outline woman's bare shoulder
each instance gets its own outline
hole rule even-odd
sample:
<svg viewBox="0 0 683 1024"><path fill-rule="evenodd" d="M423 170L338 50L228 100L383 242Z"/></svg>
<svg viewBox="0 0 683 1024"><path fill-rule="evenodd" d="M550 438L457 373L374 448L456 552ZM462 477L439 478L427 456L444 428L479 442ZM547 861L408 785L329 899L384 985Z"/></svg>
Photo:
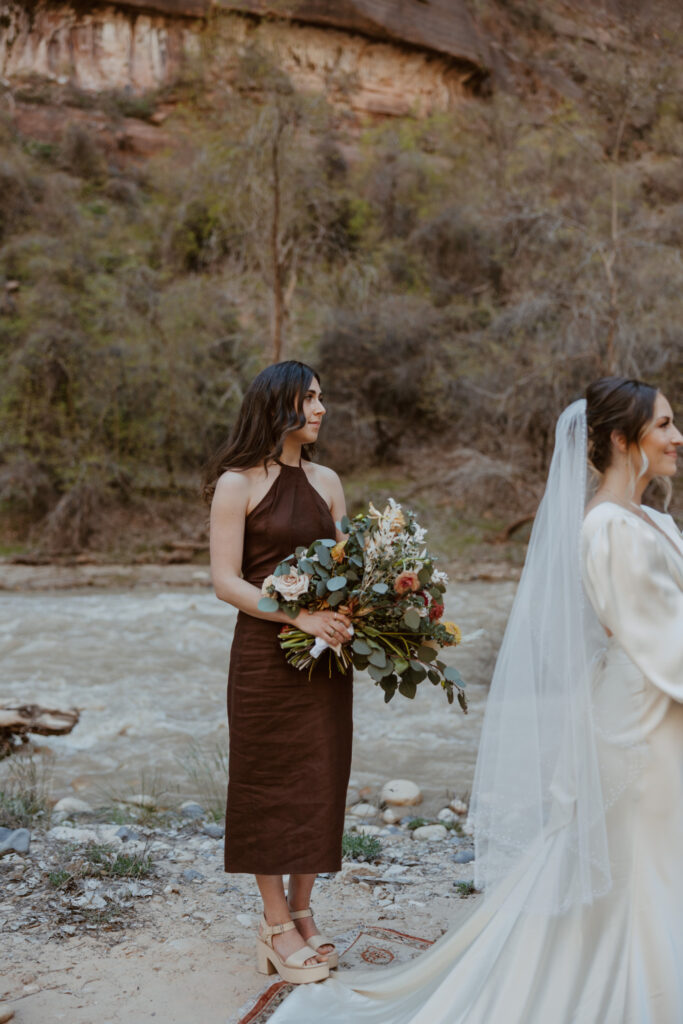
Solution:
<svg viewBox="0 0 683 1024"><path fill-rule="evenodd" d="M329 467L316 463L305 463L306 470L311 477L323 482L334 485L335 484L340 485L341 481L337 473Z"/></svg>
<svg viewBox="0 0 683 1024"><path fill-rule="evenodd" d="M229 469L222 473L217 481L213 501L221 504L232 503L247 503L254 489L265 477L264 467L251 467L246 469Z"/></svg>

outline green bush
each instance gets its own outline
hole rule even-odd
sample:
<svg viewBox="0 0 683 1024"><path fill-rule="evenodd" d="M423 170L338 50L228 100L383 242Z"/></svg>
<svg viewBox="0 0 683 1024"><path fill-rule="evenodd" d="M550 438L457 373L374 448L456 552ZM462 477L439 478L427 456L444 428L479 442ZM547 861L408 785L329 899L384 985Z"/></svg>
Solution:
<svg viewBox="0 0 683 1024"><path fill-rule="evenodd" d="M342 839L342 858L359 861L376 862L380 858L382 850L382 845L379 839L375 836L370 836L348 832L344 832Z"/></svg>

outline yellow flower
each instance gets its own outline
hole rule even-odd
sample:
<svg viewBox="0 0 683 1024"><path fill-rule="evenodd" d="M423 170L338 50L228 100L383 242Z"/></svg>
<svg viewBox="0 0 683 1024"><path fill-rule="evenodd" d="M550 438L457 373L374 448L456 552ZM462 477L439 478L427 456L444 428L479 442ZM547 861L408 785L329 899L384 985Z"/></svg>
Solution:
<svg viewBox="0 0 683 1024"><path fill-rule="evenodd" d="M460 643L462 638L462 634L460 628L454 623L450 621L442 621L442 624L446 630L453 638L453 644L456 645Z"/></svg>
<svg viewBox="0 0 683 1024"><path fill-rule="evenodd" d="M330 553L332 558L335 563L339 563L343 561L344 557L344 551L347 541L343 540L330 549Z"/></svg>

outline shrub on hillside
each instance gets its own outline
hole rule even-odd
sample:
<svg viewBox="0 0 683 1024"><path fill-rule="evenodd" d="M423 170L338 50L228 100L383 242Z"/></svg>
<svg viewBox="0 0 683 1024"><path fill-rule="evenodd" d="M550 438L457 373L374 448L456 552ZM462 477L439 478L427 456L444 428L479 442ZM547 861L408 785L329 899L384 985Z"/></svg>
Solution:
<svg viewBox="0 0 683 1024"><path fill-rule="evenodd" d="M444 283L455 292L465 293L482 286L491 285L499 291L503 272L495 256L495 242L489 233L478 224L460 207L448 206L420 225L412 234L410 244L415 247L422 258L432 284Z"/></svg>
<svg viewBox="0 0 683 1024"><path fill-rule="evenodd" d="M423 439L441 430L449 420L449 396L453 366L442 337L442 323L437 312L426 303L393 297L365 311L340 310L333 315L320 343L317 362L331 407L325 445L335 455L335 463L356 464L375 460L386 461L395 458L406 436Z"/></svg>
<svg viewBox="0 0 683 1024"><path fill-rule="evenodd" d="M77 124L71 124L66 129L62 142L61 150L64 166L72 173L84 179L91 181L102 181L106 176L106 165L103 154L93 136L86 128Z"/></svg>

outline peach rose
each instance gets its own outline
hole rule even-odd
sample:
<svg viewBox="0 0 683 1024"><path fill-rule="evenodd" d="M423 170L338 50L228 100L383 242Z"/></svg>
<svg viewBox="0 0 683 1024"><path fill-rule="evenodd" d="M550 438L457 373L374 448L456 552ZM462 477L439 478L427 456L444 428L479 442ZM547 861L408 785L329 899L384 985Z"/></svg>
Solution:
<svg viewBox="0 0 683 1024"><path fill-rule="evenodd" d="M410 571L403 571L396 579L394 585L394 589L397 594L402 595L412 592L416 592L420 590L421 585L417 573Z"/></svg>

